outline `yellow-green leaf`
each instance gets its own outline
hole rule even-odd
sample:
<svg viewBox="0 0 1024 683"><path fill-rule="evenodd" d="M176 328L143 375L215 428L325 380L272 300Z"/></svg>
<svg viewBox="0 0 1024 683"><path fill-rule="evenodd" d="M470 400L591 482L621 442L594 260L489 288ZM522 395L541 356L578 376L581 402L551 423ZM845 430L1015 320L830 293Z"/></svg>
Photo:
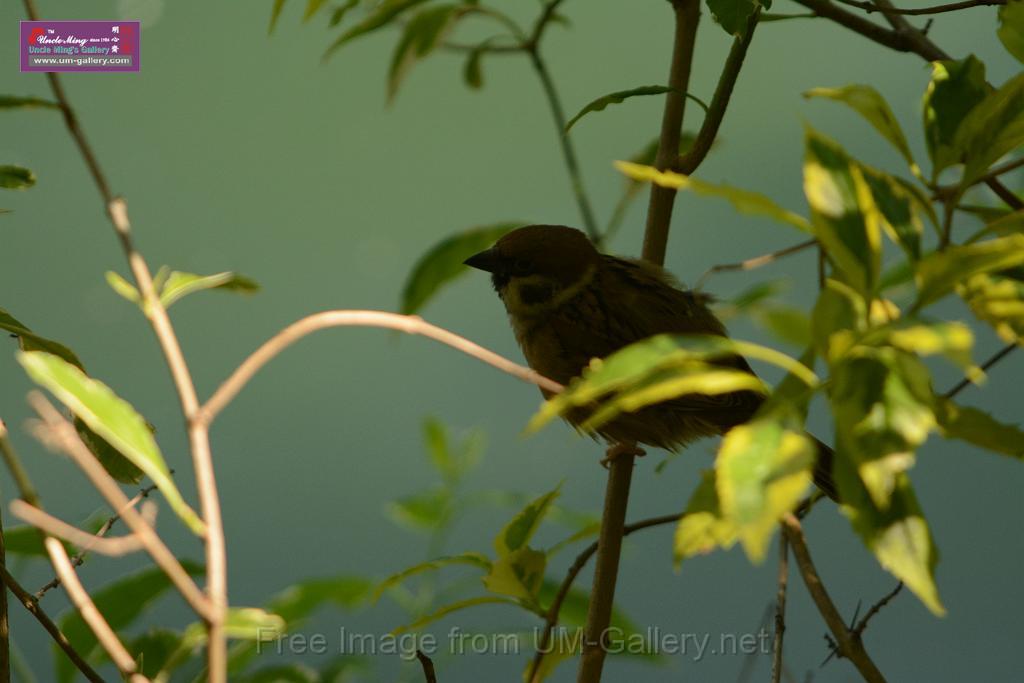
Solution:
<svg viewBox="0 0 1024 683"><path fill-rule="evenodd" d="M392 575L377 585L370 600L376 602L387 591L393 587L399 585L413 576L430 571L435 571L444 567L458 565L468 565L490 571L492 566L490 560L480 553L470 552L458 555L441 557L417 564L402 571Z"/></svg>
<svg viewBox="0 0 1024 683"><path fill-rule="evenodd" d="M670 87L650 85L614 92L597 98L586 105L575 115L569 120L565 127L566 133L574 126L576 122L589 113L600 111L613 104L620 104L627 99L639 96L661 95L673 91ZM694 101L706 111L708 107L702 100L688 93L684 93L685 97Z"/></svg>
<svg viewBox="0 0 1024 683"><path fill-rule="evenodd" d="M965 166L961 183L965 187L974 183L985 174L990 166L1006 154L1021 147L1024 142L1024 74L1019 74L995 91L990 93L966 114L958 127L952 143L953 149L958 153L962 152Z"/></svg>
<svg viewBox="0 0 1024 683"><path fill-rule="evenodd" d="M425 2L427 0L384 0L375 6L368 16L358 23L345 31L330 45L324 55L324 59L328 58L335 52L349 42L386 26L400 17L403 13L416 6ZM283 3L284 0L276 0Z"/></svg>
<svg viewBox="0 0 1024 683"><path fill-rule="evenodd" d="M1019 61L1024 63L1024 0L1010 0L999 9L998 15L999 23L997 34L1006 49Z"/></svg>
<svg viewBox="0 0 1024 683"><path fill-rule="evenodd" d="M30 169L12 165L0 165L0 188L13 189L17 190L26 189L32 186L36 183L36 178L34 173Z"/></svg>
<svg viewBox="0 0 1024 683"><path fill-rule="evenodd" d="M526 546L534 534L551 505L560 493L560 486L528 503L499 533L494 540L494 545L499 558L502 558Z"/></svg>
<svg viewBox="0 0 1024 683"><path fill-rule="evenodd" d="M1024 264L1024 234L1012 234L1005 237L961 246L954 246L927 256L918 262L916 270L918 297L913 309L918 310L942 298L954 290L957 284L977 274L1000 270Z"/></svg>
<svg viewBox="0 0 1024 683"><path fill-rule="evenodd" d="M455 21L466 12L465 7L449 4L429 7L415 14L405 25L401 36L392 55L387 84L388 101L393 100L403 79L415 63L425 58L437 48L454 25Z"/></svg>
<svg viewBox="0 0 1024 683"><path fill-rule="evenodd" d="M683 515L676 529L674 541L674 555L677 567L684 560L695 555L708 553L717 548L728 549L734 545L739 536L738 529L733 521L725 518L721 509L716 483L716 475L714 469L703 472L701 482L694 491Z"/></svg>
<svg viewBox="0 0 1024 683"><path fill-rule="evenodd" d="M32 379L46 388L94 431L113 446L148 476L164 495L173 510L198 535L205 534L205 524L184 500L174 483L163 457L146 423L130 404L120 398L106 385L85 375L81 370L52 354L36 351L18 353L18 360Z"/></svg>
<svg viewBox="0 0 1024 683"><path fill-rule="evenodd" d="M956 405L952 400L939 398L936 402L935 413L940 429L945 437L959 439L994 452L1013 457L1019 460L1024 460L1024 431L1015 425L1002 423L983 411L970 407Z"/></svg>
<svg viewBox="0 0 1024 683"><path fill-rule="evenodd" d="M500 556L492 565L487 575L482 578L485 588L493 593L515 597L534 603L543 578L547 559L544 553L525 546L510 553Z"/></svg>
<svg viewBox="0 0 1024 683"><path fill-rule="evenodd" d="M1011 277L998 274L977 274L967 279L957 286L957 291L971 309L975 316L991 325L1002 339L1008 343L1018 343L1024 336L1024 281L1018 277Z"/></svg>
<svg viewBox="0 0 1024 683"><path fill-rule="evenodd" d="M218 289L248 294L253 293L259 290L259 285L253 280L234 272L223 272L204 276L191 273L176 271L170 271L158 294L162 305L167 308L180 299L195 292L210 289Z"/></svg>
<svg viewBox="0 0 1024 683"><path fill-rule="evenodd" d="M937 61L932 63L933 73L923 102L924 130L928 151L933 163L932 178L933 183L942 171L960 161L963 151L954 147L954 138L961 123L967 115L988 94L989 88L986 82L984 64L971 54L961 61Z"/></svg>

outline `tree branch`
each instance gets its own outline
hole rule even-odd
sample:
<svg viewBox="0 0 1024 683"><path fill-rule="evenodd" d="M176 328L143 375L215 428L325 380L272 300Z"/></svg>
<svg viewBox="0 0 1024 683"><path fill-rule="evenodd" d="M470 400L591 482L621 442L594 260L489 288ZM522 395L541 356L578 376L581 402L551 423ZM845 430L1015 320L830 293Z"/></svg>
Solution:
<svg viewBox="0 0 1024 683"><path fill-rule="evenodd" d="M756 28L759 22L761 11L759 7L750 17L746 28L742 35L735 38L727 58L711 101L699 131L690 149L678 159L677 171L686 175L693 173L706 157L716 137L730 100L737 79Z"/></svg>
<svg viewBox="0 0 1024 683"><path fill-rule="evenodd" d="M851 661L867 683L885 683L885 679L866 651L859 635L849 629L833 603L812 561L799 520L789 513L783 518L782 525L805 584L813 600L836 641L839 653Z"/></svg>
<svg viewBox="0 0 1024 683"><path fill-rule="evenodd" d="M425 683L437 683L437 678L432 660L424 653L421 650L417 649L415 654L421 665L424 675Z"/></svg>
<svg viewBox="0 0 1024 683"><path fill-rule="evenodd" d="M107 538L89 533L20 500L13 500L10 505L11 512L17 517L49 535L66 540L75 545L87 550L110 556L120 556L138 551L144 548L135 534L117 538Z"/></svg>
<svg viewBox="0 0 1024 683"><path fill-rule="evenodd" d="M871 619L882 609L899 594L904 586L903 582L899 581L894 589L877 601L868 611L856 624L853 629L853 633L859 636L863 633Z"/></svg>
<svg viewBox="0 0 1024 683"><path fill-rule="evenodd" d="M980 367L982 371L986 371L999 362L1013 351L1019 346L1019 342L1015 342L1009 344L998 351L985 361ZM967 387L974 383L968 378L965 378L942 395L943 398L950 399Z"/></svg>
<svg viewBox="0 0 1024 683"><path fill-rule="evenodd" d="M379 311L351 310L338 310L318 313L303 318L280 331L249 356L214 393L202 407L197 419L208 425L262 367L286 348L311 333L328 328L350 326L394 329L408 334L425 336L440 342L478 359L522 380L556 393L562 390L563 386L546 378L530 368L515 363L458 335L424 321L419 317Z"/></svg>
<svg viewBox="0 0 1024 683"><path fill-rule="evenodd" d="M714 265L702 274L693 288L698 290L705 281L715 273L739 270L744 271L752 270L769 264L783 257L794 254L814 246L818 243L817 239L813 238L806 241L738 262Z"/></svg>
<svg viewBox="0 0 1024 683"><path fill-rule="evenodd" d="M778 587L777 592L775 615L775 631L773 645L773 655L771 675L772 683L780 683L783 667L783 646L785 627L785 617L788 577L788 560L789 550L787 537L784 532L780 534L779 551L779 566L777 582Z"/></svg>
<svg viewBox="0 0 1024 683"><path fill-rule="evenodd" d="M931 15L961 10L976 7L1005 5L1007 0L967 0L925 8L905 9L884 6L880 3L858 0L835 0L839 3L865 10L869 13L878 12L887 15L903 15L908 16Z"/></svg>

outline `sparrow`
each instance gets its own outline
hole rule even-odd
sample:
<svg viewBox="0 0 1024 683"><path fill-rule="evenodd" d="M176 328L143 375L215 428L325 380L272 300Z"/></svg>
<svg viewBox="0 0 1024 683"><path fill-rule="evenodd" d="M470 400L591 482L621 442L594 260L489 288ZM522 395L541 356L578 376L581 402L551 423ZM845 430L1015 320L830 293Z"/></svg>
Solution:
<svg viewBox="0 0 1024 683"><path fill-rule="evenodd" d="M648 262L602 254L582 231L565 226L531 225L508 232L491 247L466 259L463 264L490 273L493 287L504 304L517 341L531 369L565 386L581 375L592 359L605 357L633 343L661 333L728 336L724 326L709 308L710 296L685 289L664 269ZM597 430L597 435L628 450L638 444L675 451L702 437L721 435L750 419L766 399L762 393L746 390L718 395L688 394L620 415ZM837 491L831 475L833 450L815 438L818 451L813 480L824 492L835 500ZM753 374L748 362L740 356L731 356L715 362ZM577 429L591 412L578 408L564 416ZM547 399L552 392L540 389Z"/></svg>

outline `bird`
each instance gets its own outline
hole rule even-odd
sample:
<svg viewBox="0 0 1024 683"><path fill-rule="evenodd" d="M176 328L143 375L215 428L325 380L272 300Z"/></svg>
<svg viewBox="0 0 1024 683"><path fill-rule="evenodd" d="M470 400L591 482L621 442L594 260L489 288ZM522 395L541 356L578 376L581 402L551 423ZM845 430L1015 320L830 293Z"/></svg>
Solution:
<svg viewBox="0 0 1024 683"><path fill-rule="evenodd" d="M726 328L710 309L711 297L705 293L684 289L670 273L651 262L602 254L582 231L562 225L528 225L508 232L491 247L467 258L464 265L489 273L494 288L504 305L515 337L531 369L567 387L594 359L605 357L633 343L662 333L727 336ZM621 414L595 431L614 448L636 453L637 443L676 452L699 438L721 435L751 419L766 399L763 393L744 390L717 395L688 394ZM832 474L833 450L812 436L818 449L813 480L823 492L838 501ZM715 361L719 364L754 374L746 360L737 354ZM563 416L578 429L592 411L579 407ZM553 392L540 388L546 399Z"/></svg>

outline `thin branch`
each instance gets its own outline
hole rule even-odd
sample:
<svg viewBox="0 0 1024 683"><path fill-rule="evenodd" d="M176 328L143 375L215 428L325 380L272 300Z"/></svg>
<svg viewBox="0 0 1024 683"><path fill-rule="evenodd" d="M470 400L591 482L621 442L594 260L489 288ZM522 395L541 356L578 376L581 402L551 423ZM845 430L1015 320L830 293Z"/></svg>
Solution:
<svg viewBox="0 0 1024 683"><path fill-rule="evenodd" d="M104 679L96 672L74 648L59 628L39 606L37 600L21 586L5 567L0 566L0 579L24 607L39 622L78 670L92 683L104 683Z"/></svg>
<svg viewBox="0 0 1024 683"><path fill-rule="evenodd" d="M145 313L151 324L172 376L187 426L203 520L207 528L205 541L208 591L212 609L207 611L206 622L208 633L208 660L211 683L226 683L227 647L223 624L227 603L227 568L226 548L220 506L206 426L195 419L199 404L193 381L179 343L168 316L156 293L149 267L133 243L124 199L115 197L94 153L83 132L57 73L47 72L46 76L56 99L61 108L67 129L76 143L103 200L109 218L118 237L141 296ZM23 0L29 19L40 19L33 0Z"/></svg>
<svg viewBox="0 0 1024 683"><path fill-rule="evenodd" d="M995 179L999 176L1020 168L1024 165L1024 155L1019 158L1005 163L999 166L994 167L987 173L976 180L975 184L989 181ZM947 199L954 196L963 191L964 188L957 184L952 184L937 188L933 194L933 199L940 200Z"/></svg>
<svg viewBox="0 0 1024 683"><path fill-rule="evenodd" d="M110 656L116 667L134 683L144 683L150 679L137 672L137 667L134 659L124 646L97 608L77 576L64 547L57 538L47 537L44 542L54 568L61 578L65 590L82 618L96 636L98 641Z"/></svg>
<svg viewBox="0 0 1024 683"><path fill-rule="evenodd" d="M855 635L860 636L866 628L871 619L892 600L898 595L904 586L903 582L899 581L894 589L884 596L872 606L864 616L855 625L852 630Z"/></svg>
<svg viewBox="0 0 1024 683"><path fill-rule="evenodd" d="M783 518L782 524L807 589L836 641L838 652L852 662L867 683L885 683L885 679L866 651L859 635L852 632L847 626L831 599L812 561L799 520L791 514Z"/></svg>
<svg viewBox="0 0 1024 683"><path fill-rule="evenodd" d="M985 361L980 367L982 371L986 371L999 362L1013 351L1020 345L1017 341L1009 344L998 351ZM944 399L950 399L967 387L974 383L968 378L965 378L942 395Z"/></svg>
<svg viewBox="0 0 1024 683"><path fill-rule="evenodd" d="M905 35L878 25L859 15L846 10L838 6L829 0L794 0L799 4L811 9L817 16L829 19L877 43L899 52L914 52L911 42Z"/></svg>
<svg viewBox="0 0 1024 683"><path fill-rule="evenodd" d="M424 321L419 317L379 311L353 310L339 310L316 313L301 319L280 331L251 354L221 385L202 407L197 420L209 425L213 420L263 366L289 346L307 335L326 328L352 326L393 329L412 335L424 336L438 341L497 368L524 381L556 393L562 390L563 386L546 378L530 368L515 363L458 335Z"/></svg>
<svg viewBox="0 0 1024 683"><path fill-rule="evenodd" d="M69 421L56 410L43 395L33 391L29 396L29 401L61 448L85 473L91 482L114 510L121 510L122 519L157 564L167 575L185 599L202 618L207 619L213 609L213 605L199 589L175 557L144 518L131 506L127 497L85 445Z"/></svg>
<svg viewBox="0 0 1024 683"><path fill-rule="evenodd" d="M903 15L908 16L931 15L956 11L975 7L994 6L1006 5L1006 0L966 0L958 2L923 8L905 9L884 6L875 2L858 0L835 0L839 3L865 10L869 13L878 12L888 15Z"/></svg>
<svg viewBox="0 0 1024 683"><path fill-rule="evenodd" d="M749 271L769 264L783 257L794 254L814 246L818 243L817 239L812 239L787 247L738 262L714 265L701 275L694 287L698 289L715 273L731 271Z"/></svg>
<svg viewBox="0 0 1024 683"><path fill-rule="evenodd" d="M421 650L417 649L415 654L421 665L426 683L437 683L437 679L432 660L424 653Z"/></svg>
<svg viewBox="0 0 1024 683"><path fill-rule="evenodd" d="M105 521L97 531L95 535L99 537L105 537L116 523L121 517L120 513L116 512ZM41 600L47 592L60 585L60 578L55 576L49 582L36 591L35 596L36 600ZM157 488L155 484L140 490L129 502L129 507L134 507ZM71 558L72 564L76 569L84 563L88 555L88 549L82 549Z"/></svg>
<svg viewBox="0 0 1024 683"><path fill-rule="evenodd" d="M568 571L546 612L545 622L537 651L532 661L525 680L531 683L539 683L537 676L544 658L549 649L552 632L558 621L562 605L578 575L598 549L599 541L595 541L578 554ZM646 519L626 525L623 530L624 537L640 530L677 522L683 517L683 512Z"/></svg>
<svg viewBox="0 0 1024 683"><path fill-rule="evenodd" d="M677 170L681 173L688 175L694 172L707 156L717 135L728 105L737 79L760 18L760 7L751 14L743 33L734 40L703 122L691 148L678 159Z"/></svg>
<svg viewBox="0 0 1024 683"><path fill-rule="evenodd" d="M565 0L549 0L544 6L541 13L536 21L532 32L527 42L527 45L537 46L540 42L544 32L551 23L559 6Z"/></svg>
<svg viewBox="0 0 1024 683"><path fill-rule="evenodd" d="M0 683L11 683L11 656L9 610L7 590L0 586ZM6 554L2 515L0 515L0 567L6 567Z"/></svg>
<svg viewBox="0 0 1024 683"><path fill-rule="evenodd" d="M777 591L775 615L775 631L773 645L773 655L771 675L772 683L780 683L783 669L783 646L785 627L785 617L788 577L788 559L789 553L788 540L784 531L780 536L779 549L779 566L777 582Z"/></svg>
<svg viewBox="0 0 1024 683"><path fill-rule="evenodd" d="M39 497L22 463L13 450L8 438L8 431L4 421L0 418L0 451L7 467L11 474L19 491L21 498L28 503L35 506L39 507Z"/></svg>
<svg viewBox="0 0 1024 683"><path fill-rule="evenodd" d="M10 505L11 512L17 517L48 534L65 540L84 549L110 556L120 556L141 550L143 546L138 537L131 535L118 538L106 538L86 532L36 507L19 500L13 500Z"/></svg>

